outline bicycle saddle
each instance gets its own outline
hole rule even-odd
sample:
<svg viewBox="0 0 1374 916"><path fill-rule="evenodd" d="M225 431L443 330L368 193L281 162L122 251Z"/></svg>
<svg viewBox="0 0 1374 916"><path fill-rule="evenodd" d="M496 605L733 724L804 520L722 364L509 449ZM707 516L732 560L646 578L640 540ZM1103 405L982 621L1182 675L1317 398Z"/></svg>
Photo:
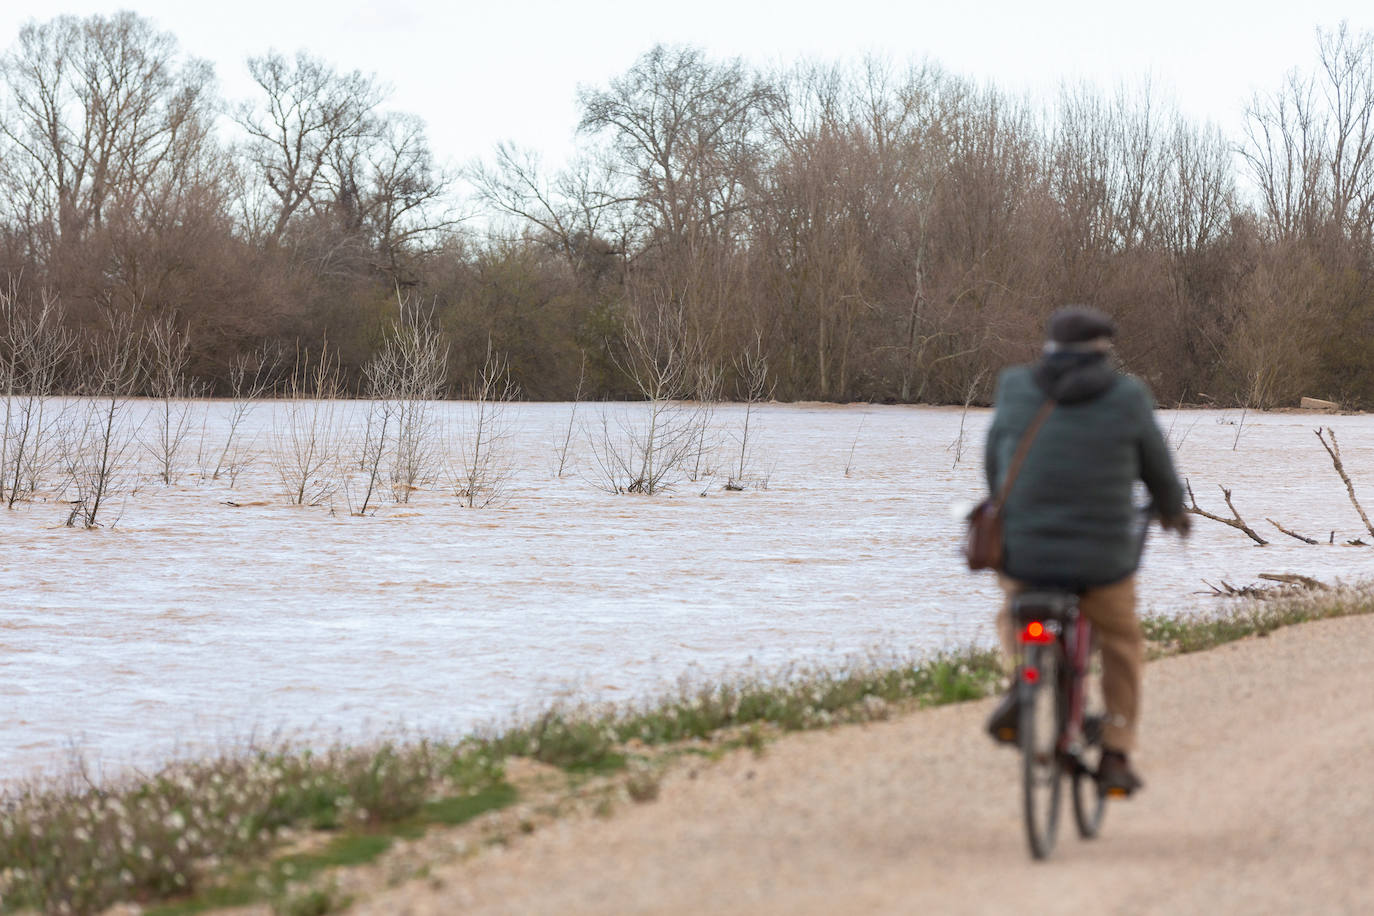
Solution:
<svg viewBox="0 0 1374 916"><path fill-rule="evenodd" d="M1078 597L1074 592L1059 590L1031 589L1020 593L1013 599L1011 612L1014 619L1019 625L1032 619L1041 620L1051 619L1063 621L1068 619L1077 611Z"/></svg>

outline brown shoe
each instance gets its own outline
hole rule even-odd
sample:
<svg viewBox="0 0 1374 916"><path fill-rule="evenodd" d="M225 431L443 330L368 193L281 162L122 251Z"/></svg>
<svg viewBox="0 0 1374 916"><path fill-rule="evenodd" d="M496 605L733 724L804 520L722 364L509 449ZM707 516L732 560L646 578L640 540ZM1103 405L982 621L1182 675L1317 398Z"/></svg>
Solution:
<svg viewBox="0 0 1374 916"><path fill-rule="evenodd" d="M1125 753L1104 748L1099 766L1097 777L1100 792L1110 797L1121 798L1129 797L1135 792L1143 788L1143 782L1132 769Z"/></svg>

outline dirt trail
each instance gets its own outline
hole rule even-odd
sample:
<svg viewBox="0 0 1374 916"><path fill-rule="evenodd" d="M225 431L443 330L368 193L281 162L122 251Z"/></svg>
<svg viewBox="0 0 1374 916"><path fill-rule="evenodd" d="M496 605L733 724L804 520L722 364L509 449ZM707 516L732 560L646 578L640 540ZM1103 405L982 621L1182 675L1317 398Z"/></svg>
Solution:
<svg viewBox="0 0 1374 916"><path fill-rule="evenodd" d="M1145 720L1139 764L1148 786L1142 796L1110 807L1102 839L1084 843L1065 822L1054 858L1044 865L1029 862L1022 833L1014 756L993 746L980 731L991 701L924 711L886 722L793 736L770 745L762 758L743 751L690 777L685 769L666 778L658 801L619 809L613 818L559 822L500 851L478 856L358 904L358 913L1013 913L1372 913L1374 900L1374 616L1307 624L1205 653L1159 661L1147 667Z"/></svg>

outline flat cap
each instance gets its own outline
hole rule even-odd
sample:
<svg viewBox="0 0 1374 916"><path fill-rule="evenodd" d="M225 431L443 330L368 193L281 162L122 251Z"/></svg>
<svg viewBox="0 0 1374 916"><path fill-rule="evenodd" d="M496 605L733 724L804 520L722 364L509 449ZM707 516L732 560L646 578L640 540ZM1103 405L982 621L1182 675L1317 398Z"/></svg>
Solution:
<svg viewBox="0 0 1374 916"><path fill-rule="evenodd" d="M1048 322L1047 329L1049 341L1060 344L1076 344L1114 336L1116 329L1115 322L1106 314L1096 309L1085 306L1072 305L1064 307L1053 313Z"/></svg>

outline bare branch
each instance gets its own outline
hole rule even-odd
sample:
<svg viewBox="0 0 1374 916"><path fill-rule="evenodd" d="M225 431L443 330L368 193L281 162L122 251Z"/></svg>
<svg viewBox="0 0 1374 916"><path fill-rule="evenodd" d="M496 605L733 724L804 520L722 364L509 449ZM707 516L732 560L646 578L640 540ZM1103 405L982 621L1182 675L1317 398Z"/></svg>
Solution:
<svg viewBox="0 0 1374 916"><path fill-rule="evenodd" d="M1287 528L1270 518L1265 519L1282 533L1308 544L1313 545L1320 544L1317 540L1295 532Z"/></svg>
<svg viewBox="0 0 1374 916"><path fill-rule="evenodd" d="M1189 481L1185 480L1185 484L1191 505L1186 511L1221 523L1237 529L1245 533L1260 546L1267 546L1268 542L1258 535L1241 517L1232 503L1231 491L1224 487L1219 486L1223 493L1227 505L1230 509L1233 517L1229 519L1213 514L1200 508L1197 504Z"/></svg>
<svg viewBox="0 0 1374 916"><path fill-rule="evenodd" d="M1331 458L1336 471L1345 484L1350 499L1370 535L1374 535L1374 526L1356 497L1352 481L1345 470L1341 459L1338 441L1334 429L1318 427L1315 434ZM1329 446L1323 434L1329 432L1331 440Z"/></svg>

